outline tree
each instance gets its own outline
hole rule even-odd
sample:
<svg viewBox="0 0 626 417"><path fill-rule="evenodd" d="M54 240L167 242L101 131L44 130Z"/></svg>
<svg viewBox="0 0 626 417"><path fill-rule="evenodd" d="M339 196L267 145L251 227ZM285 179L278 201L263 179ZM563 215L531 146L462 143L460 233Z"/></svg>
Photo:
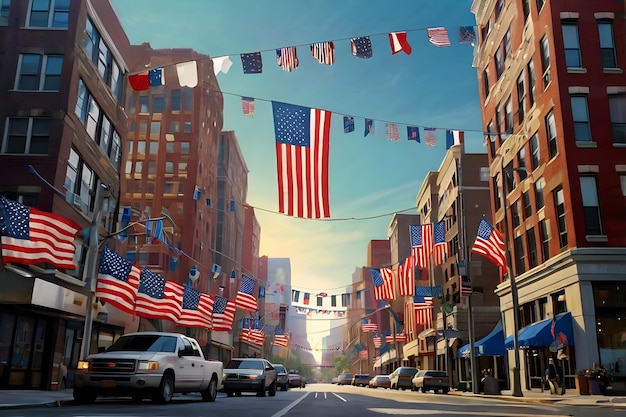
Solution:
<svg viewBox="0 0 626 417"><path fill-rule="evenodd" d="M350 369L351 364L350 360L350 356L345 353L336 356L332 358L332 363L335 368L337 375Z"/></svg>

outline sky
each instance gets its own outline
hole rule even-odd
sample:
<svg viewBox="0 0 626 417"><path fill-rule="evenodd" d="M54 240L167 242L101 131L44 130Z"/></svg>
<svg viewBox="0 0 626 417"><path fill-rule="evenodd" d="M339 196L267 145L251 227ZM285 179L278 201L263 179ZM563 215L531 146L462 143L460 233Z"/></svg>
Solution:
<svg viewBox="0 0 626 417"><path fill-rule="evenodd" d="M428 171L437 171L446 152L445 129L465 131L466 152L484 153L476 70L473 66L473 46L458 41L459 26L475 26L475 16L469 11L473 0L310 0L110 0L132 44L149 42L153 48L190 48L213 57L228 55L233 64L227 74L219 73L217 79L224 96L224 130L235 132L249 171L247 203L253 206L261 227L260 255L291 259L292 286L302 290L342 292L350 285L355 268L365 266L369 240L387 239L387 228L394 213L416 214L415 199ZM331 111L329 184L331 218L324 220L299 219L278 213L278 202L274 128L271 100ZM309 44L333 40L335 47L335 65L322 65L311 56ZM276 64L275 49L297 46L299 68L286 73ZM243 74L240 54L261 51L264 66L261 74ZM373 54L369 60L351 55L350 37L370 36ZM413 52L392 54L387 33L405 31ZM436 47L429 42L426 28L445 27L449 34L451 47ZM437 147L425 147L423 127L437 127ZM255 117L244 117L241 106L241 97L255 98ZM385 138L385 123L396 123L400 134L398 143ZM419 126L421 143L407 140L406 128L410 126ZM355 132L343 133L343 115L354 116ZM374 119L375 131L364 138L364 118Z"/></svg>

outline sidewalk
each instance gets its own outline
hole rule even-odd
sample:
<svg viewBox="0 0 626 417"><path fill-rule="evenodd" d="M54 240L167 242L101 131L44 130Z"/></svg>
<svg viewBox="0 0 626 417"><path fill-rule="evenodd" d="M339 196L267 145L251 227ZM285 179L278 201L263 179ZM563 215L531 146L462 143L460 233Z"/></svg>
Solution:
<svg viewBox="0 0 626 417"><path fill-rule="evenodd" d="M537 391L527 391L523 392L523 397L515 397L511 395L511 391L503 391L501 395L495 395L473 394L472 392L452 391L448 394L462 396L466 398L486 398L503 401L515 401L520 402L543 403L570 405L603 406L626 408L626 397L613 397L597 395L579 395L573 390L571 390L564 395L559 396ZM0 409L19 408L52 407L59 407L64 403L73 401L72 389L61 391L21 390L0 390Z"/></svg>

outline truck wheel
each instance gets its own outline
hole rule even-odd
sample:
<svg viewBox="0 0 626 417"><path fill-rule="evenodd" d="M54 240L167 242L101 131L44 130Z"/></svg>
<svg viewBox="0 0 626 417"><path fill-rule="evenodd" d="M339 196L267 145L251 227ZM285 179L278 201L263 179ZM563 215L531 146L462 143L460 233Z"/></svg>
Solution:
<svg viewBox="0 0 626 417"><path fill-rule="evenodd" d="M265 380L262 380L261 383L260 387L257 392L256 396L259 397L265 397Z"/></svg>
<svg viewBox="0 0 626 417"><path fill-rule="evenodd" d="M277 382L275 381L273 381L270 386L268 392L269 396L272 397L276 395L276 390Z"/></svg>
<svg viewBox="0 0 626 417"><path fill-rule="evenodd" d="M160 385L153 397L153 402L160 404L165 404L171 401L174 391L174 379L171 374L168 373L163 375Z"/></svg>
<svg viewBox="0 0 626 417"><path fill-rule="evenodd" d="M287 391L288 389L288 388L287 384L283 385L282 384L281 390L283 391Z"/></svg>
<svg viewBox="0 0 626 417"><path fill-rule="evenodd" d="M95 393L87 389L79 388L74 388L73 393L73 397L75 402L82 404L90 404L95 402L96 397Z"/></svg>
<svg viewBox="0 0 626 417"><path fill-rule="evenodd" d="M217 394L217 381L215 377L213 377L210 382L207 388L207 389L202 392L202 397L203 401L209 402L213 402L216 400Z"/></svg>

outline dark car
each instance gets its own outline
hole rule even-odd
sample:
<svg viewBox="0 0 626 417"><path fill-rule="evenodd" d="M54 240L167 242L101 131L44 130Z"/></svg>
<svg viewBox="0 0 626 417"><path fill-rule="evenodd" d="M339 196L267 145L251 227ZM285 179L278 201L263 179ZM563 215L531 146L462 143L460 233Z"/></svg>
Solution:
<svg viewBox="0 0 626 417"><path fill-rule="evenodd" d="M351 385L353 376L355 376L351 373L341 373L337 378L337 385Z"/></svg>
<svg viewBox="0 0 626 417"><path fill-rule="evenodd" d="M355 374L352 379L351 384L351 385L356 386L363 386L363 387L367 386L371 378L371 375L367 374Z"/></svg>
<svg viewBox="0 0 626 417"><path fill-rule="evenodd" d="M389 376L390 375L376 375L368 382L368 386L371 388L390 388L391 386L391 382Z"/></svg>
<svg viewBox="0 0 626 417"><path fill-rule="evenodd" d="M268 360L260 358L234 358L224 367L223 386L223 390L229 397L236 396L240 396L242 392L255 392L258 397L264 397L267 390L269 396L275 396L277 385L277 371Z"/></svg>
<svg viewBox="0 0 626 417"><path fill-rule="evenodd" d="M420 370L415 376L412 381L414 388L423 392L431 390L438 392L440 391L445 394L449 393L449 379L447 374L445 371L431 370Z"/></svg>
<svg viewBox="0 0 626 417"><path fill-rule="evenodd" d="M287 370L286 369L283 364L273 364L273 365L277 372L277 388L281 389L283 391L287 391L289 383Z"/></svg>
<svg viewBox="0 0 626 417"><path fill-rule="evenodd" d="M288 383L289 387L300 388L304 388L306 384L304 378L300 375L298 370L292 369L288 371Z"/></svg>
<svg viewBox="0 0 626 417"><path fill-rule="evenodd" d="M418 369L414 367L398 367L389 375L392 389L413 389L413 384L412 379L418 371Z"/></svg>

